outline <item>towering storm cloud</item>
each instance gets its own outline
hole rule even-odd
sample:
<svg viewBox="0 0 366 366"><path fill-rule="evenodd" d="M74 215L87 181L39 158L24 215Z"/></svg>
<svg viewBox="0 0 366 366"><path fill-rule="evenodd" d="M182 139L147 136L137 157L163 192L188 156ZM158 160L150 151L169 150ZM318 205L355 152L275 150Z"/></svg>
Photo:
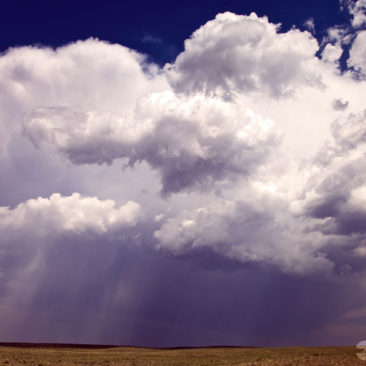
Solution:
<svg viewBox="0 0 366 366"><path fill-rule="evenodd" d="M193 32L176 59L162 66L152 63L148 57L124 46L92 38L55 48L25 46L12 48L0 55L0 289L4 295L0 300L0 313L8 319L0 332L4 340L74 341L165 346L215 344L232 344L353 343L366 332L364 287L366 256L366 41L365 2L342 1L343 10L348 12L349 24L335 25L316 37L314 21L309 31L295 26L286 31L263 16L221 13ZM59 331L54 334L49 324L57 324ZM32 335L24 327L34 327ZM358 326L349 325L360 318Z"/></svg>

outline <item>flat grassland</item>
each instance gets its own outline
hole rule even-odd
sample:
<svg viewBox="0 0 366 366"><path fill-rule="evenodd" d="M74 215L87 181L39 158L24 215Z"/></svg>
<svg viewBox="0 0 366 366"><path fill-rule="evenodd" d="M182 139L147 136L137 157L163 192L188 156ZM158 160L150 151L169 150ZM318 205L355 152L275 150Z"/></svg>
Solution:
<svg viewBox="0 0 366 366"><path fill-rule="evenodd" d="M353 366L362 365L366 366L366 362L358 359L355 347L336 347L304 348L300 347L278 348L246 348L224 347L202 348L172 349L156 349L125 347L97 347L93 348L73 346L63 346L59 345L10 347L3 345L0 349L0 366L27 365L39 366L54 365L62 365L66 366L77 365L93 365L150 366L211 366L215 365L222 366L285 366Z"/></svg>

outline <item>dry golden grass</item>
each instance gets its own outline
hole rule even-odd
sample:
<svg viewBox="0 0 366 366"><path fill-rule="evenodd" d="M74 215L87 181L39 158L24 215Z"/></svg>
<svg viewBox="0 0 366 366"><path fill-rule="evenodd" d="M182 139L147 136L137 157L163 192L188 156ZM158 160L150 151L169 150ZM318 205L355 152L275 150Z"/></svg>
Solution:
<svg viewBox="0 0 366 366"><path fill-rule="evenodd" d="M68 366L75 365L95 365L148 366L211 366L215 365L222 366L330 366L348 366L366 365L366 362L359 360L356 355L356 347L338 347L304 348L297 347L285 348L210 348L165 350L124 347L120 347L101 349L61 348L28 348L8 347L2 346L0 350L0 366L30 365L35 366L58 365Z"/></svg>

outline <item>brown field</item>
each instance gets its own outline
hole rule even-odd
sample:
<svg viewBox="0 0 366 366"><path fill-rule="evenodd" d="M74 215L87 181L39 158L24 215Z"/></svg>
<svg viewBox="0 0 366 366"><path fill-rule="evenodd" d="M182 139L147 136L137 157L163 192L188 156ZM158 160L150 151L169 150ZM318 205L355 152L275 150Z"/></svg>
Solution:
<svg viewBox="0 0 366 366"><path fill-rule="evenodd" d="M0 349L0 366L25 365L41 366L52 365L62 365L66 366L77 365L91 365L152 366L165 366L169 365L176 366L210 366L214 365L223 366L247 366L251 365L262 366L339 366L343 365L348 366L366 365L366 362L358 359L355 347L335 347L305 348L298 347L284 348L234 348L226 347L204 348L170 349L156 349L125 347L97 347L59 346L53 345L10 347L4 344Z"/></svg>

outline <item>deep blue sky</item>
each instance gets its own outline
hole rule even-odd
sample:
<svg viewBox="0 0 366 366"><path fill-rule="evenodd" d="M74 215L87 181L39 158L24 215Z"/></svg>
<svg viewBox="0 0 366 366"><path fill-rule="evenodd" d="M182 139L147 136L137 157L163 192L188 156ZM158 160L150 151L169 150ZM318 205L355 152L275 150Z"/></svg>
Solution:
<svg viewBox="0 0 366 366"><path fill-rule="evenodd" d="M253 11L262 16L266 15L272 23L282 23L282 30L288 30L293 24L300 28L309 17L314 19L318 36L321 37L322 31L334 24L341 24L346 20L347 14L340 12L339 0L293 0L271 1L266 0L248 1L243 0L219 1L194 1L190 0L182 2L152 1L94 1L23 1L15 0L0 3L0 51L5 50L9 47L19 45L36 45L59 46L76 40L94 37L115 43L119 43L148 54L155 62L162 63L172 60L183 47L184 40L189 37L191 33L220 12L229 11L239 14L247 14Z"/></svg>

